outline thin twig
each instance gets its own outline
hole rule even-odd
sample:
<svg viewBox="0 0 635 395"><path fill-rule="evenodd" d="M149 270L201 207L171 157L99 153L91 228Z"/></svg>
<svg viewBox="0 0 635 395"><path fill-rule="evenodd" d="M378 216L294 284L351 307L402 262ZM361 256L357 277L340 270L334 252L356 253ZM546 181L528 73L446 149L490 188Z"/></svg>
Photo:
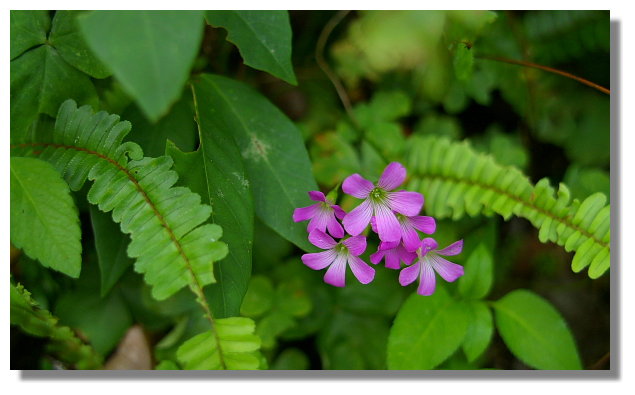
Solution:
<svg viewBox="0 0 635 395"><path fill-rule="evenodd" d="M316 46L315 55L316 61L318 65L327 76L333 85L348 115L356 126L358 128L358 123L354 115L349 97L339 78L330 68L324 57L324 49L329 37L334 29L350 12L350 10L345 11L340 11L333 16L326 24L321 32Z"/></svg>
<svg viewBox="0 0 635 395"><path fill-rule="evenodd" d="M534 68L549 72L556 74L575 80L579 82L602 92L610 96L610 90L598 84L594 83L590 81L567 72L550 67L526 61L518 60L495 56L488 56L482 55L476 57L480 59L491 60L517 65Z"/></svg>

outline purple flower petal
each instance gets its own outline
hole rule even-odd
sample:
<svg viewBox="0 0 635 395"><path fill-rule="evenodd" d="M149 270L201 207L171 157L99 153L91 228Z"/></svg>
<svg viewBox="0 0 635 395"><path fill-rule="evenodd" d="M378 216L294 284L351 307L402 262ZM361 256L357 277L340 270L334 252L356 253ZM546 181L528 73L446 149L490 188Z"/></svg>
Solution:
<svg viewBox="0 0 635 395"><path fill-rule="evenodd" d="M385 258L385 267L391 269L400 269L401 267L400 255L397 250L401 247L396 247L396 248L389 250L385 251L384 260Z"/></svg>
<svg viewBox="0 0 635 395"><path fill-rule="evenodd" d="M379 250L374 253L370 255L370 259L371 263L376 264L378 264L383 258L386 252L386 251Z"/></svg>
<svg viewBox="0 0 635 395"><path fill-rule="evenodd" d="M462 250L463 246L463 240L459 240L443 249L437 251L437 254L447 256L452 256L460 254Z"/></svg>
<svg viewBox="0 0 635 395"><path fill-rule="evenodd" d="M324 194L322 192L318 191L309 191L308 194L311 200L316 201L322 202L326 202L326 198Z"/></svg>
<svg viewBox="0 0 635 395"><path fill-rule="evenodd" d="M368 196L370 192L374 187L373 183L365 179L356 173L350 176L345 179L342 185L342 190L346 193L360 199L364 199Z"/></svg>
<svg viewBox="0 0 635 395"><path fill-rule="evenodd" d="M421 243L421 250L422 255L425 255L428 251L435 250L438 246L437 242L432 238L424 238Z"/></svg>
<svg viewBox="0 0 635 395"><path fill-rule="evenodd" d="M305 265L314 270L320 270L330 265L334 260L336 256L336 252L333 250L328 250L323 252L315 253L310 253L302 255L301 259Z"/></svg>
<svg viewBox="0 0 635 395"><path fill-rule="evenodd" d="M351 235L356 236L363 232L367 226L370 221L371 217L373 213L372 207L369 201L365 200L358 206L345 216L343 220L343 224L346 231Z"/></svg>
<svg viewBox="0 0 635 395"><path fill-rule="evenodd" d="M408 251L416 251L420 247L421 243L419 236L416 230L408 224L402 223L401 228L401 237L403 241L404 248Z"/></svg>
<svg viewBox="0 0 635 395"><path fill-rule="evenodd" d="M294 222L298 222L310 219L316 215L319 211L320 206L319 204L315 204L307 207L297 208L294 210L293 217Z"/></svg>
<svg viewBox="0 0 635 395"><path fill-rule="evenodd" d="M330 249L336 246L337 244L333 239L333 238L322 231L316 229L309 233L308 239L311 243L316 246L323 249Z"/></svg>
<svg viewBox="0 0 635 395"><path fill-rule="evenodd" d="M311 232L315 230L319 230L325 232L329 218L329 214L322 206L318 211L316 215L311 219L307 227L307 232L311 233Z"/></svg>
<svg viewBox="0 0 635 395"><path fill-rule="evenodd" d="M435 274L433 269L429 264L425 262L421 262L420 283L417 290L417 293L424 296L428 296L433 294L435 290L436 286L436 281Z"/></svg>
<svg viewBox="0 0 635 395"><path fill-rule="evenodd" d="M389 208L384 205L379 205L375 205L375 215L379 239L386 242L395 241L399 241L401 237L401 227L394 213Z"/></svg>
<svg viewBox="0 0 635 395"><path fill-rule="evenodd" d="M342 254L338 254L326 273L325 272L324 281L329 284L337 287L341 287L345 286L346 256Z"/></svg>
<svg viewBox="0 0 635 395"><path fill-rule="evenodd" d="M445 280L449 282L453 282L464 274L464 270L462 266L451 262L435 254L430 254L429 259L434 270Z"/></svg>
<svg viewBox="0 0 635 395"><path fill-rule="evenodd" d="M380 242L379 246L379 250L389 250L397 247L400 243L400 242L398 239L397 241L387 242Z"/></svg>
<svg viewBox="0 0 635 395"><path fill-rule="evenodd" d="M406 175L406 170L403 165L397 162L392 162L386 167L379 180L377 185L387 191L391 191L395 189L401 185L405 181Z"/></svg>
<svg viewBox="0 0 635 395"><path fill-rule="evenodd" d="M393 210L405 216L414 216L418 215L422 208L424 203L423 195L417 192L403 191L399 191L397 192L392 192L388 193L388 206Z"/></svg>
<svg viewBox="0 0 635 395"><path fill-rule="evenodd" d="M406 286L410 284L416 280L419 275L420 267L420 263L418 262L414 264L401 270L399 277L399 282L402 286Z"/></svg>
<svg viewBox="0 0 635 395"><path fill-rule="evenodd" d="M409 252L404 248L400 248L396 251L399 255L400 260L404 262L406 265L410 265L412 262L417 256L416 252Z"/></svg>
<svg viewBox="0 0 635 395"><path fill-rule="evenodd" d="M371 228L373 232L378 233L377 228L376 222L376 218L374 216L371 218L370 225L371 223Z"/></svg>
<svg viewBox="0 0 635 395"><path fill-rule="evenodd" d="M328 231L333 237L338 238L342 238L344 235L344 230L340 223L337 220L333 212L331 212L328 217L327 224L326 224Z"/></svg>
<svg viewBox="0 0 635 395"><path fill-rule="evenodd" d="M348 238L342 242L348 249L350 254L354 256L358 256L362 254L366 249L367 245L366 241L366 237L362 235L352 237Z"/></svg>
<svg viewBox="0 0 635 395"><path fill-rule="evenodd" d="M360 283L367 284L371 282L374 278L375 274L375 270L357 256L352 256L352 255L348 257L348 262L351 270Z"/></svg>
<svg viewBox="0 0 635 395"><path fill-rule="evenodd" d="M418 230L427 234L433 234L436 230L436 223L434 218L429 216L413 216L409 218L411 223L414 228Z"/></svg>
<svg viewBox="0 0 635 395"><path fill-rule="evenodd" d="M334 211L336 217L340 220L341 220L346 216L346 212L338 205L332 205L331 207Z"/></svg>

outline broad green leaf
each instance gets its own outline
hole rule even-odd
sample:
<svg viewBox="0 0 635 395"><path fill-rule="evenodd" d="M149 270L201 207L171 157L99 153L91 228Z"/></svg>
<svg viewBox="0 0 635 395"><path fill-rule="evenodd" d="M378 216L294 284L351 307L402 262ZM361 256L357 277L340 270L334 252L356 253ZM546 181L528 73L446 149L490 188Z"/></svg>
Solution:
<svg viewBox="0 0 635 395"><path fill-rule="evenodd" d="M492 257L485 244L480 243L476 249L469 256L464 266L465 275L460 278L458 282L458 289L462 296L471 299L480 299L487 296L491 288L493 280L493 262Z"/></svg>
<svg viewBox="0 0 635 395"><path fill-rule="evenodd" d="M60 106L64 100L71 98L82 104L97 105L97 93L88 76L69 65L60 55L56 49L49 45L42 45L23 54L11 62L10 85L11 110L10 111L12 140L20 137L37 117L40 112L55 117Z"/></svg>
<svg viewBox="0 0 635 395"><path fill-rule="evenodd" d="M251 194L250 183L246 176L240 152L233 138L218 128L214 107L211 103L210 85L201 80L193 86L196 116L199 123L199 135L200 145L197 151L185 154L169 143L166 153L174 158L176 171L182 175L181 182L200 195L205 202L212 206L212 221L223 228L223 239L228 244L229 254L218 266L218 283L209 287L206 292L210 299L216 316L220 318L238 315L251 273L252 248L253 244L253 203Z"/></svg>
<svg viewBox="0 0 635 395"><path fill-rule="evenodd" d="M303 282L297 278L293 278L279 284L276 290L276 309L279 311L294 317L300 317L305 316L310 312L313 307L310 299L305 288L303 286Z"/></svg>
<svg viewBox="0 0 635 395"><path fill-rule="evenodd" d="M81 30L88 45L97 56L113 73L116 78L136 101L150 120L155 121L165 114L172 103L179 98L200 45L203 32L203 13L199 11L127 11L94 11L78 18Z"/></svg>
<svg viewBox="0 0 635 395"><path fill-rule="evenodd" d="M469 80L472 74L473 67L474 61L474 55L471 47L464 43L460 43L457 47L455 51L453 60L454 70L457 79L461 81L465 81Z"/></svg>
<svg viewBox="0 0 635 395"><path fill-rule="evenodd" d="M126 138L139 144L143 149L145 155L154 157L166 154L166 143L168 139L182 151L189 152L195 149L196 137L197 132L191 100L191 95L186 93L183 98L174 104L170 110L171 111L155 123L151 123L143 114L141 110L136 105L132 105L122 114L122 118L130 122L134 126Z"/></svg>
<svg viewBox="0 0 635 395"><path fill-rule="evenodd" d="M47 35L50 28L51 22L48 11L36 10L10 10L10 59L12 60L31 48L46 42Z"/></svg>
<svg viewBox="0 0 635 395"><path fill-rule="evenodd" d="M274 290L273 285L268 277L260 275L252 277L249 282L249 286L242 303L240 310L241 315L254 318L260 316L266 312L271 308L274 301Z"/></svg>
<svg viewBox="0 0 635 395"><path fill-rule="evenodd" d="M423 296L414 294L407 299L398 313L392 326L388 340L388 348L387 361L389 369L404 370L418 370L433 369L447 359L462 343L467 331L469 319L469 313L465 306L451 297L443 287L438 287L435 293L431 296Z"/></svg>
<svg viewBox="0 0 635 395"><path fill-rule="evenodd" d="M291 217L295 208L311 205L306 192L318 189L311 171L309 158L299 130L283 113L257 92L243 83L215 75L201 75L195 85L196 92L204 88L206 99L203 107L202 96L198 98L201 117L204 109L209 112L210 126L219 140L223 135L226 140L230 135L234 139L242 156L248 175L247 179L254 197L255 212L263 222L284 237L306 251L316 251L307 239L306 223L294 223Z"/></svg>
<svg viewBox="0 0 635 395"><path fill-rule="evenodd" d="M11 242L17 247L22 249L29 257L39 260L43 266L59 271L72 277L78 277L81 269L81 233L77 209L71 196L68 184L64 181L54 167L48 163L34 158L12 157L10 161L10 230Z"/></svg>
<svg viewBox="0 0 635 395"><path fill-rule="evenodd" d="M126 250L130 242L130 237L120 231L119 225L112 221L111 216L98 210L96 206L90 204L89 211L94 235L99 267L101 276L100 294L102 297L107 294L127 269L133 264L134 260L128 257Z"/></svg>
<svg viewBox="0 0 635 395"><path fill-rule="evenodd" d="M526 364L538 369L560 370L581 369L582 367L573 336L565 321L555 308L547 301L530 291L521 289L511 292L493 304L496 314L496 325L502 338L513 354Z"/></svg>
<svg viewBox="0 0 635 395"><path fill-rule="evenodd" d="M487 305L481 301L471 301L466 304L470 311L470 318L466 335L462 347L467 358L468 362L472 362L482 354L487 348L491 341L494 329L492 313Z"/></svg>
<svg viewBox="0 0 635 395"><path fill-rule="evenodd" d="M224 10L220 11L206 11L206 19L209 24L215 27L223 27L228 31L227 40L235 44L238 48L246 64L257 69L265 71L294 85L297 84L291 61L292 43L292 32L287 11L271 10L264 11L234 10Z"/></svg>
<svg viewBox="0 0 635 395"><path fill-rule="evenodd" d="M215 320L215 332L207 331L193 337L188 340L180 346L177 352L177 360L188 370L215 370L219 369L250 370L257 369L260 365L260 359L258 350L260 346L260 339L254 334L255 324L251 319L242 317L233 317Z"/></svg>
<svg viewBox="0 0 635 395"><path fill-rule="evenodd" d="M56 48L63 59L71 65L83 72L95 78L105 78L112 74L103 63L98 60L88 47L80 33L77 21L77 17L83 11L64 11L60 10L55 13L52 24L49 40L52 46Z"/></svg>
<svg viewBox="0 0 635 395"><path fill-rule="evenodd" d="M57 302L55 312L62 323L78 330L88 339L97 352L105 356L115 348L128 329L133 323L132 317L119 293L113 291L106 297L102 299L93 287L87 287L63 294Z"/></svg>

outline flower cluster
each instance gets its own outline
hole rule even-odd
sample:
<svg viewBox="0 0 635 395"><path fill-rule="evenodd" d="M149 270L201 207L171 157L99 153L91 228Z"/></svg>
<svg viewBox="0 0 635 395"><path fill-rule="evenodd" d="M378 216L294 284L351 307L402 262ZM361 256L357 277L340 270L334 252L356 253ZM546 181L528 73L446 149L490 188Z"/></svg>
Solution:
<svg viewBox="0 0 635 395"><path fill-rule="evenodd" d="M370 226L380 239L378 250L369 256L371 263L377 266L383 259L387 268L400 270L399 283L404 287L419 279L418 293L422 295L432 295L436 287L436 273L450 283L463 275L463 267L441 257L457 255L462 251L463 241L458 241L440 250L436 241L431 237L420 238L419 232L430 235L436 231L436 223L433 217L419 215L424 205L424 196L416 192L397 190L406 180L406 169L398 161L387 165L376 185L356 173L346 178L341 186L344 193L364 201L348 213L328 199L321 191L309 191L309 198L317 203L307 207L297 208L292 216L295 222L310 220L307 227L309 242L325 251L302 255L302 262L312 269L320 270L328 267L324 277L324 282L341 288L345 285L346 267L350 268L357 280L366 285L374 279L375 270L359 257L367 249L366 238L362 233Z"/></svg>

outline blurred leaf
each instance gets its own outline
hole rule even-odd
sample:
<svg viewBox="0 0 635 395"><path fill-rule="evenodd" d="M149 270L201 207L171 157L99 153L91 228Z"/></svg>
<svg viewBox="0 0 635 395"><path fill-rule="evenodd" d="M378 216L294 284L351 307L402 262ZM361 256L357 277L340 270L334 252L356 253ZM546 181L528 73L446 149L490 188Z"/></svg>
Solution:
<svg viewBox="0 0 635 395"><path fill-rule="evenodd" d="M516 357L528 365L538 369L560 370L577 369L582 369L581 363L573 336L559 312L547 301L531 291L520 289L511 292L493 304L496 314L496 325L505 343Z"/></svg>
<svg viewBox="0 0 635 395"><path fill-rule="evenodd" d="M371 100L368 104L364 103L357 104L354 109L355 117L363 128L369 128L378 122L387 122L396 120L409 114L412 107L412 102L410 97L404 92L397 90L381 91L374 94Z"/></svg>
<svg viewBox="0 0 635 395"><path fill-rule="evenodd" d="M459 43L454 53L453 63L455 75L457 79L461 81L465 81L469 80L472 74L474 62L474 54L470 46L463 43Z"/></svg>
<svg viewBox="0 0 635 395"><path fill-rule="evenodd" d="M375 148L370 144L367 141L363 140L361 144L361 173L368 179L379 179L385 168L387 164L386 160L382 158Z"/></svg>
<svg viewBox="0 0 635 395"><path fill-rule="evenodd" d="M180 370L177 364L174 362L170 360L164 360L160 362L153 368L156 370Z"/></svg>
<svg viewBox="0 0 635 395"><path fill-rule="evenodd" d="M272 365L271 369L276 370L305 370L309 368L310 364L309 359L305 353L300 350L296 348L287 348L280 353Z"/></svg>
<svg viewBox="0 0 635 395"><path fill-rule="evenodd" d="M420 121L416 124L414 132L415 134L424 135L433 135L446 136L453 139L457 139L461 137L462 133L461 126L457 119L458 118L432 113L421 117Z"/></svg>
<svg viewBox="0 0 635 395"><path fill-rule="evenodd" d="M80 330L100 354L107 355L119 342L128 329L133 323L131 316L118 292L112 292L106 297L101 299L94 289L88 287L63 294L57 302L55 312L64 324Z"/></svg>
<svg viewBox="0 0 635 395"><path fill-rule="evenodd" d="M22 248L28 256L39 261L42 265L58 271L75 278L79 277L82 261L81 233L78 212L70 192L69 186L61 177L57 170L47 162L35 158L14 157L10 159L10 231L11 243L18 248Z"/></svg>
<svg viewBox="0 0 635 395"><path fill-rule="evenodd" d="M469 301L466 305L470 311L470 317L468 327L462 347L467 359L470 363L475 361L487 348L491 342L494 329L492 313L485 302L477 301Z"/></svg>
<svg viewBox="0 0 635 395"><path fill-rule="evenodd" d="M215 27L223 27L228 31L227 40L235 44L238 48L246 64L260 70L266 71L296 86L297 82L291 62L292 40L292 32L287 11L271 10L266 11L230 10L221 11L207 11L205 16L208 23Z"/></svg>
<svg viewBox="0 0 635 395"><path fill-rule="evenodd" d="M468 299L480 299L486 297L490 290L493 282L493 260L490 252L484 244L480 243L476 249L471 253L464 266L465 275L458 280L458 288L461 295Z"/></svg>
<svg viewBox="0 0 635 395"><path fill-rule="evenodd" d="M418 370L433 369L448 358L462 343L466 334L470 317L465 305L454 300L443 287L438 286L436 292L431 296L411 295L402 306L396 317L388 339L388 352L387 361L389 369L404 370Z"/></svg>
<svg viewBox="0 0 635 395"><path fill-rule="evenodd" d="M294 208L308 206L310 202L306 192L318 189L312 174L310 161L300 133L293 123L265 98L248 86L240 82L216 75L202 75L195 86L205 85L208 97L207 105L213 120L216 134L233 137L243 158L249 181L254 197L255 211L262 221L281 235L306 251L315 251L315 247L308 242L305 223L296 223L291 220Z"/></svg>
<svg viewBox="0 0 635 395"><path fill-rule="evenodd" d="M377 269L374 281L365 285L353 280L346 287L337 290L336 303L339 308L359 314L380 315L391 317L396 314L407 295L407 290L398 283L396 276L396 271ZM368 252L374 252L374 249Z"/></svg>
<svg viewBox="0 0 635 395"><path fill-rule="evenodd" d="M386 369L386 343L389 329L387 320L371 316L363 316L342 311L333 315L332 319L328 321L327 325L320 331L317 341L318 348L322 362L322 369L331 370L337 370Z"/></svg>
<svg viewBox="0 0 635 395"><path fill-rule="evenodd" d="M60 10L55 12L52 24L53 26L50 33L49 40L50 44L57 49L62 58L71 65L83 72L95 78L105 78L111 75L107 67L97 59L88 47L80 33L76 18L85 11L66 11Z"/></svg>
<svg viewBox="0 0 635 395"><path fill-rule="evenodd" d="M102 212L94 205L89 205L90 217L94 235L101 277L101 281L100 294L103 298L109 292L123 274L135 261L127 255L127 248L130 242L130 237L126 234L122 233L118 224L113 221L110 215Z"/></svg>
<svg viewBox="0 0 635 395"><path fill-rule="evenodd" d="M276 290L276 309L281 312L288 314L294 317L301 317L306 315L311 311L312 307L311 301L308 296L302 282L295 278L281 283Z"/></svg>
<svg viewBox="0 0 635 395"><path fill-rule="evenodd" d="M388 122L382 122L380 123L376 123L367 129L365 135L366 139L375 147L381 151L386 158L398 158L402 156L406 144L406 140L399 124Z"/></svg>
<svg viewBox="0 0 635 395"><path fill-rule="evenodd" d="M125 11L93 11L78 18L81 30L88 45L98 57L113 73L139 105L150 120L157 121L180 96L190 70L200 46L203 32L203 11L139 11L127 10Z"/></svg>
<svg viewBox="0 0 635 395"><path fill-rule="evenodd" d="M274 289L270 279L261 275L256 275L251 277L248 288L242 303L240 310L241 315L254 318L260 316L270 310L273 304L274 298Z"/></svg>
<svg viewBox="0 0 635 395"><path fill-rule="evenodd" d="M50 29L51 21L48 11L42 10L10 10L10 61L31 48L46 42L47 36Z"/></svg>
<svg viewBox="0 0 635 395"><path fill-rule="evenodd" d="M600 192L606 195L610 199L610 191L611 187L610 182L610 176L608 172L597 168L581 166L575 163L574 162L567 170L564 176L564 182L569 188L573 197L581 200L585 199L592 194L596 192Z"/></svg>
<svg viewBox="0 0 635 395"><path fill-rule="evenodd" d="M275 309L260 320L256 329L256 334L262 339L262 349L271 349L275 347L277 338L285 331L294 326L295 322L291 316L284 312Z"/></svg>
<svg viewBox="0 0 635 395"><path fill-rule="evenodd" d="M310 154L312 161L312 169L318 183L331 187L342 181L349 175L353 173L359 172L360 166L357 153L351 145L338 134L330 132L326 132L315 136L310 148Z"/></svg>

